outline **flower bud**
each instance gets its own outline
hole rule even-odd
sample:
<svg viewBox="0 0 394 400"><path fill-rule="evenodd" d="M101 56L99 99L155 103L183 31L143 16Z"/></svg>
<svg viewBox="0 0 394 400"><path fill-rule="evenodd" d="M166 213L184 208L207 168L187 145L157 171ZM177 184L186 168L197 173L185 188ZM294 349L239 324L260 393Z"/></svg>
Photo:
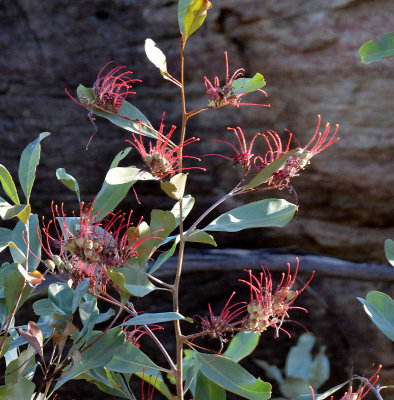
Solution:
<svg viewBox="0 0 394 400"><path fill-rule="evenodd" d="M63 262L60 256L58 255L54 255L52 258L52 260L56 266L60 266Z"/></svg>
<svg viewBox="0 0 394 400"><path fill-rule="evenodd" d="M50 271L54 271L56 266L54 262L53 261L48 259L49 260L46 260L44 264L45 264L46 268Z"/></svg>

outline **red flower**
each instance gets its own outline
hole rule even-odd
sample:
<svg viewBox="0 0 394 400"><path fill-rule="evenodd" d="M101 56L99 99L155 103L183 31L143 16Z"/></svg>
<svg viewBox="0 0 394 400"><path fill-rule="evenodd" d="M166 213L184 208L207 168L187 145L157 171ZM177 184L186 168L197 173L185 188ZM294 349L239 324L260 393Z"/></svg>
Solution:
<svg viewBox="0 0 394 400"><path fill-rule="evenodd" d="M149 234L141 238L137 236L137 228L130 222L132 213L131 211L128 216L120 213L108 213L105 219L98 221L98 215L93 213L91 204L85 205L82 202L79 217L70 218L65 215L62 204L60 209L52 204L53 219L44 227L43 231L46 237L46 245L42 247L50 258L46 262L47 268L53 271L56 266L59 272L67 274L73 281L74 286L85 278L90 278L92 286L104 291L109 280L106 271L113 268L123 266L130 260L137 257L141 253L138 249L141 244L150 239L158 239L154 235L157 231ZM60 250L59 254L54 254L51 248L53 244ZM52 223L56 233L56 238L49 233ZM57 221L61 227L60 231L55 221Z"/></svg>
<svg viewBox="0 0 394 400"><path fill-rule="evenodd" d="M227 105L233 105L238 107L241 105L250 105L270 107L270 105L262 104L241 103L241 97L248 93L242 93L234 94L234 89L232 86L235 80L242 77L245 70L241 68L235 71L230 79L229 72L228 57L227 52L225 52L226 66L226 81L224 86L222 87L219 80L218 76L214 77L213 85L211 82L205 75L204 79L206 88L206 94L209 101L209 106L211 107L218 108ZM257 90L261 92L266 96L267 96L266 92L262 89Z"/></svg>
<svg viewBox="0 0 394 400"><path fill-rule="evenodd" d="M339 126L337 125L333 134L329 138L330 124L326 122L325 128L323 133L319 132L321 118L319 114L318 119L318 124L315 132L313 136L306 146L297 151L291 156L288 159L284 167L278 171L274 173L272 177L268 181L268 185L274 186L278 188L282 188L288 186L291 178L294 176L307 165L312 157L324 150L339 140L341 138L336 137Z"/></svg>
<svg viewBox="0 0 394 400"><path fill-rule="evenodd" d="M90 107L112 112L116 114L121 108L124 101L128 94L135 94L135 92L130 90L134 82L141 82L141 80L131 78L132 71L121 71L128 67L124 66L119 66L112 69L105 75L101 76L103 71L109 64L115 61L110 61L102 67L93 85L94 102L89 99L81 99L87 102L81 102L77 100L65 89L70 98L77 103L86 107Z"/></svg>
<svg viewBox="0 0 394 400"><path fill-rule="evenodd" d="M133 327L131 325L125 326L122 327L123 331L124 331L126 336L126 340L130 343L131 343L138 348L140 347L139 341L142 336L146 335L151 336L151 332L149 331L158 330L165 330L162 326L154 324L148 324L150 325L142 326L138 326L134 325L132 330L128 330ZM131 316L129 316L124 319L123 323L127 321Z"/></svg>
<svg viewBox="0 0 394 400"><path fill-rule="evenodd" d="M231 305L230 304L231 300L235 293L234 291L227 301L224 307L218 316L215 316L212 311L210 304L208 306L209 311L209 315L204 317L197 316L200 320L202 331L201 335L208 335L212 338L219 338L223 342L222 338L225 333L231 331L236 327L243 323L245 319L245 313L247 306L247 302L241 302Z"/></svg>
<svg viewBox="0 0 394 400"><path fill-rule="evenodd" d="M287 264L288 268L287 274L283 273L281 281L274 291L271 274L265 267L258 277L254 276L251 270L247 271L249 275L249 281L239 280L245 283L250 287L250 301L247 308L249 315L243 326L244 329L253 331L262 332L268 329L268 327L275 327L277 337L280 330L284 330L290 337L290 334L282 328L283 321L289 317L289 311L292 309L298 309L307 310L292 305L295 300L310 282L313 277L314 272L305 285L301 290L293 290L292 287L295 281L299 265L299 261L297 257L297 264L293 277L290 272L290 263Z"/></svg>
<svg viewBox="0 0 394 400"><path fill-rule="evenodd" d="M248 149L244 134L240 127L234 128L228 127L227 129L233 131L237 139L239 146L240 150L230 143L226 141L215 139L213 141L221 142L226 144L233 148L236 154L233 158L229 157L219 154L207 154L204 156L218 156L232 161L234 165L240 164L244 172L245 176L250 172L251 166L251 161L254 155L252 152L253 145L256 138L262 134L258 133L252 138Z"/></svg>
<svg viewBox="0 0 394 400"><path fill-rule="evenodd" d="M185 156L181 154L181 149L187 145L200 140L199 138L190 138L184 141L182 145L171 145L170 138L176 128L173 124L167 136L163 134L164 126L163 119L162 119L158 133L156 144L152 146L152 142L149 143L149 150L147 151L143 143L141 133L138 137L132 132L133 141L126 140L140 153L143 160L152 175L160 180L174 176L176 172L178 172L189 169L196 169L205 170L204 168L196 167L179 167L183 158L192 158L201 161L199 158L191 156Z"/></svg>

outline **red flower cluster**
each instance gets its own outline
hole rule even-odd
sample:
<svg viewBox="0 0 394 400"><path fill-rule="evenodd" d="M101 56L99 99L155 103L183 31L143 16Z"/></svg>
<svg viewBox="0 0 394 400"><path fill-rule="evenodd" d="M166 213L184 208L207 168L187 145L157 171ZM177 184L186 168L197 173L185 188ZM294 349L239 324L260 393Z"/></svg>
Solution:
<svg viewBox="0 0 394 400"><path fill-rule="evenodd" d="M158 133L158 137L154 146L151 141L149 144L149 150L146 149L143 143L141 133L137 137L133 132L132 135L134 140L132 141L127 140L140 154L149 171L153 176L162 181L166 178L174 176L176 172L180 172L189 169L199 169L205 171L205 168L195 167L183 167L181 164L183 158L192 158L201 161L199 158L191 156L186 156L182 155L181 149L186 146L201 139L197 138L190 138L184 141L182 145L172 145L170 141L171 136L176 128L173 124L167 136L163 134L164 127L163 116Z"/></svg>
<svg viewBox="0 0 394 400"><path fill-rule="evenodd" d="M130 260L137 257L141 253L138 249L141 244L151 239L158 239L153 235L157 232L152 232L144 237L138 237L138 225L134 227L131 221L132 211L127 215L119 213L108 213L105 219L99 220L98 215L93 213L92 204L85 205L81 203L80 216L66 217L62 204L60 209L52 204L53 219L42 229L46 238L46 244L42 247L50 258L45 263L48 269L52 271L57 267L59 272L67 274L73 281L74 286L84 279L89 278L91 282L91 287L104 291L108 282L107 270L125 265ZM54 244L59 250L59 254L54 254L51 249ZM51 225L53 225L56 233L56 237L52 236L50 232ZM56 220L60 224L61 230L57 227Z"/></svg>
<svg viewBox="0 0 394 400"><path fill-rule="evenodd" d="M230 78L229 73L228 57L227 52L225 52L226 66L226 78L225 85L222 87L218 76L215 77L213 83L205 76L204 78L206 89L206 94L209 101L209 106L214 108L218 108L227 105L233 105L238 107L241 105L249 105L270 107L270 105L260 104L245 103L241 103L241 98L247 93L240 93L234 94L234 89L232 86L235 80L243 77L244 68L240 68L236 70ZM266 96L267 96L266 92L262 89L257 90L261 92Z"/></svg>

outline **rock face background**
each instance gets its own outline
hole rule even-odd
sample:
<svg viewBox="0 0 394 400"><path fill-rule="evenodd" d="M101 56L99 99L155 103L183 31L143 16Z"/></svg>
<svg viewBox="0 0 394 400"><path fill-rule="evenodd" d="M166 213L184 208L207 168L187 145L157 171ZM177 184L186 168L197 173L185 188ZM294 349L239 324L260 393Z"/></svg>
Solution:
<svg viewBox="0 0 394 400"><path fill-rule="evenodd" d="M271 107L224 108L203 113L189 122L190 135L201 137L201 142L187 149L198 154L231 151L229 147L210 142L211 138L233 139L225 127L240 125L248 137L272 128L285 137L284 128L291 130L302 144L306 144L313 133L317 122L316 114L321 114L323 122L339 123L341 141L316 157L299 178L293 180L301 205L299 217L284 230L252 231L234 239L226 238L226 245L236 247L268 247L287 246L324 253L357 261L384 261L383 240L394 236L393 225L394 86L393 59L370 65L361 65L357 50L362 43L390 30L394 8L393 1L293 1L216 0L204 26L188 42L186 54L186 72L189 109L204 106L206 102L203 77L225 76L224 50L229 52L230 72L244 66L248 77L260 72L266 77L268 99L251 95L247 100L270 103ZM73 194L56 181L55 170L61 166L79 180L85 201L97 194L113 156L122 148L130 134L101 120L96 122L99 130L87 153L85 147L93 129L84 110L67 98L64 87L73 93L79 82L91 87L99 70L110 59L129 66L144 83L137 86L137 95L129 98L157 127L164 110L168 127L172 124L180 126L178 90L163 79L144 54L143 44L146 37L152 37L168 57L169 72L179 77L179 43L175 1L158 0L64 1L1 0L1 20L0 51L0 161L15 171L21 150L42 131L52 131L52 136L43 142L43 154L33 203L41 213L47 214L51 200L64 201L68 210L76 207ZM203 159L210 173L196 173L191 178L190 192L197 197L198 210L206 208L235 184L238 172L224 159L208 157ZM137 186L144 208L138 207L131 193L126 203L138 213L157 205L159 191ZM140 163L135 150L123 165ZM294 202L294 197L284 192L272 193L271 197L282 196ZM244 202L241 197L231 204L224 205L221 211ZM266 151L257 145L254 153Z"/></svg>
<svg viewBox="0 0 394 400"><path fill-rule="evenodd" d="M186 54L186 78L189 109L207 105L203 77L225 79L224 50L229 51L230 73L244 66L247 77L261 71L267 82L268 99L257 94L246 98L252 102L269 102L271 107L224 108L203 113L190 121L188 134L202 138L200 142L187 148L186 154L226 153L231 157L231 148L211 141L212 137L232 141L232 136L225 130L229 126L241 126L250 139L256 132L274 128L285 139L285 129L291 130L302 144L306 144L315 130L318 113L333 125L339 122L341 140L315 158L293 183L301 204L299 216L284 229L250 230L239 235L217 236L218 242L228 247L261 248L287 247L291 250L322 253L359 262L385 262L383 243L386 238L394 238L394 134L394 60L390 59L369 65L361 64L357 51L362 43L392 30L393 0L351 0L211 0L214 6L202 28L188 40ZM158 127L164 110L167 129L173 124L180 126L180 102L178 90L163 79L156 69L146 58L143 46L145 38L151 37L166 54L170 73L179 77L179 46L175 0L43 0L0 0L0 163L5 164L16 177L20 152L44 130L53 134L42 143L42 156L32 202L38 214L49 214L51 200L65 203L66 211L77 208L76 196L55 179L55 171L62 166L79 181L84 200L90 201L98 191L115 154L126 146L131 134L102 120L95 121L99 130L86 153L85 147L93 130L85 111L66 96L64 87L74 94L79 83L91 87L99 70L109 59L128 66L144 83L136 86L137 95L128 98ZM355 298L375 289L390 292L390 281L349 282L346 277L317 280L315 289L326 299L355 348L358 368L368 368L372 362L385 361L386 372L391 376L385 383L392 383L393 371L390 342L378 333L373 347L369 337L370 323ZM203 161L209 173L195 172L189 176L191 194L196 197L196 210L190 215L190 221L235 185L241 173L223 158L207 157ZM162 199L159 187L137 185L136 189L142 202L139 206L131 192L123 206L134 209L136 218L154 208L172 207L173 201ZM191 272L185 279L186 300L191 303L190 294L199 280L220 288L225 287L229 278L225 276L195 275ZM327 322L325 310L316 306L309 321L318 321L314 327L302 321L311 331L321 334L337 330ZM332 338L329 350L338 367L333 384L346 379L340 368L347 363L337 356L344 350L339 338ZM132 151L122 165L141 165L136 151ZM238 198L222 206L218 213L242 204L246 199ZM294 201L294 196L283 191L269 195ZM366 331L365 337L352 337L352 328L358 332ZM254 153L265 152L264 147L255 146ZM201 308L211 299L201 299ZM247 200L262 198L256 194ZM307 301L307 309L316 300ZM276 357L283 362L283 352ZM321 341L327 343L329 335Z"/></svg>

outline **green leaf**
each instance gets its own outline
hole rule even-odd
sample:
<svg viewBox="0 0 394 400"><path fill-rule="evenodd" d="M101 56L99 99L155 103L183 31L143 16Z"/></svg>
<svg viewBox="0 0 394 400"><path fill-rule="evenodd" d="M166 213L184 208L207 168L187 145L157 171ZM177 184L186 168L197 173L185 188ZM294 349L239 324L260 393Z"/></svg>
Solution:
<svg viewBox="0 0 394 400"><path fill-rule="evenodd" d="M309 383L313 388L318 389L329 379L330 373L330 364L328 358L324 353L325 351L325 347L322 347L317 355L313 360L310 370Z"/></svg>
<svg viewBox="0 0 394 400"><path fill-rule="evenodd" d="M127 101L123 101L121 109L116 114L109 111L106 111L89 106L89 101L91 105L94 101L93 90L82 85L79 85L77 89L77 95L80 101L85 104L87 109L96 115L105 118L114 124L126 130L156 139L158 138L158 133L152 126L144 114L136 107ZM141 121L141 124L138 122Z"/></svg>
<svg viewBox="0 0 394 400"><path fill-rule="evenodd" d="M27 249L26 243L27 233L25 224L21 221L18 222L13 230L12 241L19 250L19 252L16 248L10 247L11 254L14 262L22 264L24 267L26 260L26 253L28 252L28 272L34 272L40 263L41 251L41 243L39 235L40 234L39 227L38 216L35 214L31 214L29 220L29 252Z"/></svg>
<svg viewBox="0 0 394 400"><path fill-rule="evenodd" d="M13 236L13 231L9 230L11 229L4 228L0 228L0 252L4 250L5 248L9 247L13 247L14 249L18 249L18 248L14 242L12 242Z"/></svg>
<svg viewBox="0 0 394 400"><path fill-rule="evenodd" d="M145 41L145 52L149 60L160 70L161 74L165 77L164 73L167 72L167 64L166 57L162 51L157 47L156 48L156 44L152 39L148 38Z"/></svg>
<svg viewBox="0 0 394 400"><path fill-rule="evenodd" d="M173 199L178 200L182 199L184 194L187 177L187 174L179 173L171 178L169 181L160 182L160 185L162 189L169 197Z"/></svg>
<svg viewBox="0 0 394 400"><path fill-rule="evenodd" d="M186 318L180 314L176 312L162 312L160 313L145 313L129 319L119 326L141 325L154 324L171 321L180 320Z"/></svg>
<svg viewBox="0 0 394 400"><path fill-rule="evenodd" d="M297 206L282 199L265 199L241 206L225 213L218 217L202 230L207 231L237 232L245 229L263 227L270 227L274 226L281 227L285 226L293 217L297 208Z"/></svg>
<svg viewBox="0 0 394 400"><path fill-rule="evenodd" d="M56 172L56 176L58 180L62 182L65 186L76 193L79 203L81 202L80 197L80 191L78 183L75 178L67 173L64 168L58 168Z"/></svg>
<svg viewBox="0 0 394 400"><path fill-rule="evenodd" d="M294 149L287 152L277 159L269 164L256 175L252 179L244 188L245 191L258 186L264 183L270 179L274 173L281 169L286 165L288 161L291 156L302 151L301 149Z"/></svg>
<svg viewBox="0 0 394 400"><path fill-rule="evenodd" d="M34 357L35 351L32 347L30 347L20 353L18 357L7 365L5 379L5 385L16 384L20 378L32 379L33 377L36 366Z"/></svg>
<svg viewBox="0 0 394 400"><path fill-rule="evenodd" d="M73 305L74 291L65 283L52 283L48 288L48 298L57 308L61 312L66 315L72 315L73 311Z"/></svg>
<svg viewBox="0 0 394 400"><path fill-rule="evenodd" d="M132 267L124 267L120 268L117 268L107 272L113 282L123 290L127 292L130 296L142 297L150 293L158 288L151 283L144 272ZM122 275L123 279L118 275Z"/></svg>
<svg viewBox="0 0 394 400"><path fill-rule="evenodd" d="M394 55L394 32L390 32L379 36L376 42L373 40L368 41L361 46L358 51L361 58L361 62L367 64L374 62L379 61L384 58L393 57Z"/></svg>
<svg viewBox="0 0 394 400"><path fill-rule="evenodd" d="M0 217L3 218L6 214L9 208L14 207L3 198L0 195Z"/></svg>
<svg viewBox="0 0 394 400"><path fill-rule="evenodd" d="M391 340L394 341L394 301L391 297L384 293L377 291L371 291L367 294L366 299L357 297L358 300L363 303L365 311L374 323L381 331L385 335Z"/></svg>
<svg viewBox="0 0 394 400"><path fill-rule="evenodd" d="M273 365L270 364L263 360L259 359L253 359L253 360L257 365L263 369L268 379L273 379L279 383L283 382L283 377L280 370L277 366Z"/></svg>
<svg viewBox="0 0 394 400"><path fill-rule="evenodd" d="M174 396L170 391L164 381L162 377L163 376L157 375L158 374L152 375L146 374L146 372L142 373L136 373L136 377L137 376L147 382L153 389L154 387L155 392L159 392L164 395L167 399L172 400L174 399Z"/></svg>
<svg viewBox="0 0 394 400"><path fill-rule="evenodd" d="M20 203L15 184L10 173L9 172L6 168L6 167L1 164L0 165L0 181L4 191L14 204L20 204Z"/></svg>
<svg viewBox="0 0 394 400"><path fill-rule="evenodd" d="M187 38L193 34L203 23L207 15L207 12L212 6L211 2L207 0L190 0L183 18L183 24L184 31L180 30L184 35L184 43L186 42ZM178 10L178 19L179 17L179 8Z"/></svg>
<svg viewBox="0 0 394 400"><path fill-rule="evenodd" d="M185 195L182 200L182 214L183 220L186 218L194 206L195 200L191 195ZM180 211L179 207L180 203L176 202L174 206L171 210L171 213L175 215L176 221L176 227L179 226L180 220Z"/></svg>
<svg viewBox="0 0 394 400"><path fill-rule="evenodd" d="M349 381L346 381L334 387L321 394L315 394L315 397L311 394L303 395L299 396L295 399L293 400L322 400L326 399L332 395L334 393L349 383Z"/></svg>
<svg viewBox="0 0 394 400"><path fill-rule="evenodd" d="M254 378L251 374L238 364L227 358L219 355L199 353L196 352L199 363L201 372L211 381L229 391L251 400L268 400L271 396L271 384L264 382L259 378Z"/></svg>
<svg viewBox="0 0 394 400"><path fill-rule="evenodd" d="M91 369L103 366L109 362L114 355L118 353L119 350L125 342L125 336L123 332L120 328L114 328L109 331L90 347L85 351L81 353L82 357L81 360L74 365L64 373L55 386L54 390L56 390L66 382ZM92 337L90 343L94 341L102 332Z"/></svg>
<svg viewBox="0 0 394 400"><path fill-rule="evenodd" d="M108 212L110 212L124 199L132 185L132 183L127 183L120 185L109 185L105 180L99 192L96 196L93 203L93 213L99 216L98 220L104 218ZM127 156L131 149L131 147L128 147L117 154L110 166L111 169L117 167L120 161Z"/></svg>
<svg viewBox="0 0 394 400"><path fill-rule="evenodd" d="M253 78L239 78L233 81L233 82L231 86L231 94L233 95L240 94L244 94L256 91L256 90L260 89L266 85L266 83L262 74L258 73L257 72Z"/></svg>
<svg viewBox="0 0 394 400"><path fill-rule="evenodd" d="M197 379L196 383L194 400L226 400L226 393L224 389L213 382L207 378L200 372L197 374Z"/></svg>
<svg viewBox="0 0 394 400"><path fill-rule="evenodd" d="M310 370L312 363L312 359L311 352L316 340L313 336L307 333L303 333L299 338L296 346L293 346L290 350L287 356L286 361L285 371L286 377L296 378L300 378L307 382L309 380Z"/></svg>
<svg viewBox="0 0 394 400"><path fill-rule="evenodd" d="M160 268L166 261L172 257L175 252L178 243L179 242L175 241L174 242L170 249L165 252L160 254L156 261L150 270L149 273L152 274Z"/></svg>
<svg viewBox="0 0 394 400"><path fill-rule="evenodd" d="M35 389L35 384L30 380L23 377L19 377L15 383L8 384L5 386L0 387L0 400L12 400L31 399L34 393Z"/></svg>
<svg viewBox="0 0 394 400"><path fill-rule="evenodd" d="M195 229L186 239L186 241L189 242L202 243L209 244L217 248L217 244L212 236L206 232L201 230Z"/></svg>
<svg viewBox="0 0 394 400"><path fill-rule="evenodd" d="M136 167L117 167L115 168L111 168L108 172L105 179L106 183L110 185L120 185L128 183L134 184L136 182L140 180L158 180L148 172L140 169Z"/></svg>
<svg viewBox="0 0 394 400"><path fill-rule="evenodd" d="M78 283L77 287L74 292L72 303L72 314L76 311L83 297L84 296L88 293L90 285L90 281L89 278L85 278L83 281Z"/></svg>
<svg viewBox="0 0 394 400"><path fill-rule="evenodd" d="M138 348L129 342L125 342L120 348L114 356L105 366L109 370L121 373L135 373L144 372L149 375L158 375L156 374L163 369L158 366L144 353Z"/></svg>
<svg viewBox="0 0 394 400"><path fill-rule="evenodd" d="M24 193L26 198L26 202L29 203L30 196L32 188L35 178L36 169L39 162L41 146L39 142L51 134L48 132L42 132L37 139L32 142L26 147L22 153L19 166L19 170L18 174L21 187Z"/></svg>
<svg viewBox="0 0 394 400"><path fill-rule="evenodd" d="M223 355L230 358L233 361L237 363L241 360L249 355L254 351L258 344L260 338L260 334L255 332L239 332L232 338L228 347Z"/></svg>
<svg viewBox="0 0 394 400"><path fill-rule="evenodd" d="M389 263L394 267L394 241L390 239L387 239L385 242L384 246L385 252L386 257Z"/></svg>
<svg viewBox="0 0 394 400"><path fill-rule="evenodd" d="M27 204L20 204L12 206L11 206L6 210L2 216L3 219L6 220L16 217L18 217L25 225L28 220L30 216L31 212L31 208L30 204L26 205Z"/></svg>
<svg viewBox="0 0 394 400"><path fill-rule="evenodd" d="M280 390L283 395L287 398L289 399L293 399L300 395L309 394L311 393L308 382L303 379L300 378L288 377L280 384Z"/></svg>
<svg viewBox="0 0 394 400"><path fill-rule="evenodd" d="M21 290L24 283L24 279L21 275L17 270L10 270L5 276L4 282L6 283L4 287L4 294L7 307L9 313L11 313L14 307L19 296ZM26 300L30 292L30 288L29 285L25 285L24 290L23 288L22 296L17 307L20 308Z"/></svg>

